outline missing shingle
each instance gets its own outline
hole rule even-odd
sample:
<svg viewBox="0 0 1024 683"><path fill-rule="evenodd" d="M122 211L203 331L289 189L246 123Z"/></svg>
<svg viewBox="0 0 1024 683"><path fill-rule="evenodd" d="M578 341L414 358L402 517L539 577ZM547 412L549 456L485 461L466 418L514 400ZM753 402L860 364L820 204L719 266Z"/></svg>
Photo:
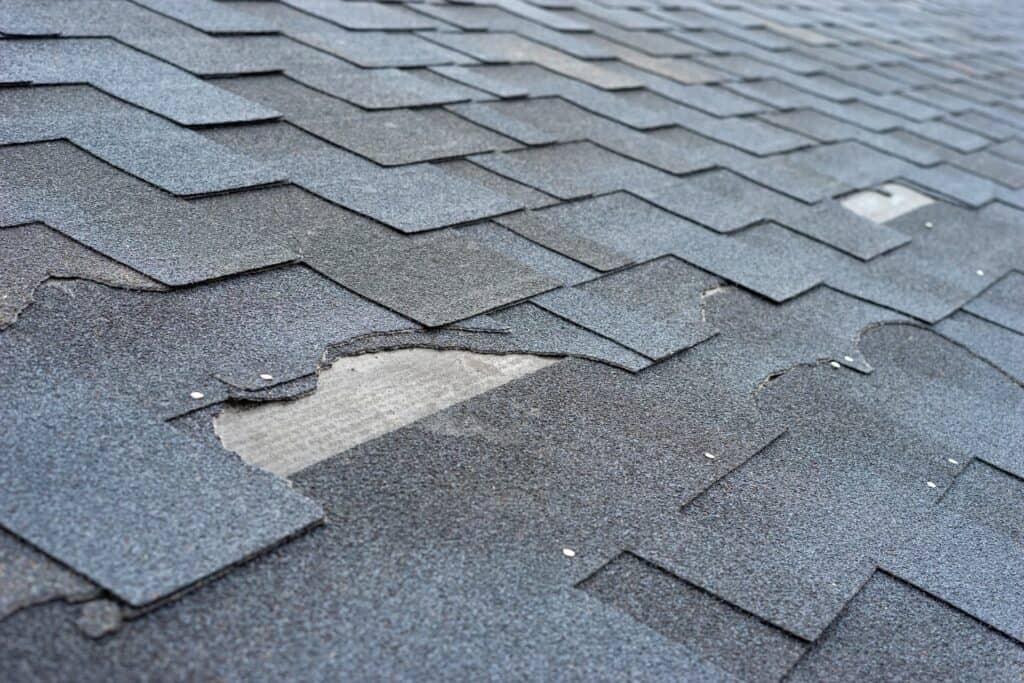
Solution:
<svg viewBox="0 0 1024 683"><path fill-rule="evenodd" d="M290 402L269 402L254 406L228 406L215 420L215 430L225 447L238 453L244 460L280 475L289 475L333 455L411 423L455 404L553 364L559 359L523 354L494 355L416 348L340 358L320 373L317 391L310 395Z"/></svg>
<svg viewBox="0 0 1024 683"><path fill-rule="evenodd" d="M905 186L890 183L882 186L877 190L866 190L848 195L841 200L842 205L847 209L863 217L878 223L884 223L922 207L931 204L934 200L927 196Z"/></svg>

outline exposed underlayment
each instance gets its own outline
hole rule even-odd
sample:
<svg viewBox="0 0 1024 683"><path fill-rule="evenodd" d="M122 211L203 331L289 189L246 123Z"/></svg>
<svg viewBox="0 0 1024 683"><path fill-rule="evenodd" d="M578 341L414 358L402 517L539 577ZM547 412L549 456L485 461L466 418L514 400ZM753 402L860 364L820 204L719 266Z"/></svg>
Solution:
<svg viewBox="0 0 1024 683"><path fill-rule="evenodd" d="M787 0L76 0L0 1L0 655L3 681L290 680L1016 681L1024 679L1024 98L1024 4L1010 0L804 3Z"/></svg>
<svg viewBox="0 0 1024 683"><path fill-rule="evenodd" d="M487 355L462 351L442 351L427 349L408 349L341 358L319 373L316 392L290 402L239 406L230 404L216 417L215 430L225 447L241 455L245 461L279 475L286 476L357 445L555 363L556 359L525 355Z"/></svg>
<svg viewBox="0 0 1024 683"><path fill-rule="evenodd" d="M867 190L854 193L843 198L841 203L846 208L877 223L883 223L932 203L932 199L910 188L892 183L884 185L877 190Z"/></svg>

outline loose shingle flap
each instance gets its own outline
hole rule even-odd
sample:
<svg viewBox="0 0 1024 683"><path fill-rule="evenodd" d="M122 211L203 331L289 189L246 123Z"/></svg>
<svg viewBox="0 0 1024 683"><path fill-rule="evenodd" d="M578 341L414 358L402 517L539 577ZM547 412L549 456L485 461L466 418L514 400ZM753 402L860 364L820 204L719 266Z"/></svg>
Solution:
<svg viewBox="0 0 1024 683"><path fill-rule="evenodd" d="M373 330L410 328L410 322L351 294L300 266L163 294L120 291L85 281L41 288L37 303L0 337L0 350L7 379L0 392L8 443L1 456L0 524L130 603L141 605L167 596L295 534L321 519L321 508L276 479L250 468L230 454L201 446L161 421L161 416L177 414L227 397L227 386L214 377L220 376L238 386L265 386L311 373L327 345Z"/></svg>
<svg viewBox="0 0 1024 683"><path fill-rule="evenodd" d="M760 393L759 404L767 414L789 422L789 433L682 510L679 521L661 529L637 550L680 576L804 638L817 638L870 574L882 554L909 553L919 545L900 545L902 534L933 534L930 512L974 453L1003 467L1019 467L1024 426L1019 418L1023 397L1018 386L969 353L926 331L900 325L876 328L865 335L865 354L877 367L867 378L825 366L796 369L769 383ZM994 615L1003 614L999 601L1011 599L1019 615L1019 579L992 570L958 573L971 578L969 592ZM988 549L976 562L1005 562L1005 545L990 533L979 538L974 550ZM881 433L888 435L882 444L870 435ZM1003 629L1001 616L988 622ZM937 559L936 566L952 566Z"/></svg>
<svg viewBox="0 0 1024 683"><path fill-rule="evenodd" d="M49 278L82 278L124 288L158 290L165 289L159 283L80 244L41 224L27 224L14 227L0 229L0 329L14 322L21 311L31 304L36 288Z"/></svg>
<svg viewBox="0 0 1024 683"><path fill-rule="evenodd" d="M9 339L2 352L5 366L18 380L18 391L12 395L5 384L0 417L6 426L7 443L0 453L0 524L132 605L140 606L168 596L288 538L319 522L324 517L319 505L293 491L286 482L247 465L229 455L205 450L169 426L157 423L130 404L95 395L95 389L74 378L62 378L49 387L26 387L23 368L14 368L13 363L37 360L15 351Z"/></svg>

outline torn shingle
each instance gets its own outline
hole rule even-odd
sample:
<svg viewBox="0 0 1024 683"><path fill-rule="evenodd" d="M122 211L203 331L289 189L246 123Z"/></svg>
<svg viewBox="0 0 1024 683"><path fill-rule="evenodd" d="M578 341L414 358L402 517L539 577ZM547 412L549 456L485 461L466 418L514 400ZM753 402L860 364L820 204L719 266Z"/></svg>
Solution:
<svg viewBox="0 0 1024 683"><path fill-rule="evenodd" d="M0 239L3 376L0 523L53 552L33 585L0 563L0 584L22 608L0 620L0 660L12 680L124 680L154 675L193 679L560 679L743 680L892 678L1014 679L1022 635L1020 473L1024 473L1017 279L1024 270L1024 99L1018 50L1024 13L1007 0L979 8L948 0L887 5L599 0L473 0L469 3L180 0L10 0L0 6L0 121ZM382 381L399 358L458 359L476 380L512 360L547 366L460 401L418 360L395 382ZM247 416L268 460L291 470L314 459L283 488L224 449L213 428L216 414ZM87 605L49 579L64 567L91 588ZM316 390L318 375L344 370L345 395ZM312 404L328 419L302 423Z"/></svg>
<svg viewBox="0 0 1024 683"><path fill-rule="evenodd" d="M94 597L98 592L95 586L10 534L0 531L0 621L23 609L57 599L77 601Z"/></svg>
<svg viewBox="0 0 1024 683"><path fill-rule="evenodd" d="M426 330L363 336L335 347L332 357L405 348L459 349L482 353L526 353L547 356L572 356L596 361L632 372L637 372L651 365L651 361L643 356L571 322L555 315L532 303L527 302L466 320L459 325Z"/></svg>
<svg viewBox="0 0 1024 683"><path fill-rule="evenodd" d="M117 263L41 224L29 224L0 229L0 244L3 248L0 257L0 328L13 323L20 312L30 305L36 288L49 278L82 278L104 283L113 286L137 289L162 290L163 286L133 270Z"/></svg>
<svg viewBox="0 0 1024 683"><path fill-rule="evenodd" d="M216 432L226 448L240 454L245 461L282 476L289 475L350 448L525 375L543 369L557 360L525 355L487 355L458 351L439 351L424 349L409 349L339 358L318 375L317 390L311 395L291 402L227 408L216 417Z"/></svg>

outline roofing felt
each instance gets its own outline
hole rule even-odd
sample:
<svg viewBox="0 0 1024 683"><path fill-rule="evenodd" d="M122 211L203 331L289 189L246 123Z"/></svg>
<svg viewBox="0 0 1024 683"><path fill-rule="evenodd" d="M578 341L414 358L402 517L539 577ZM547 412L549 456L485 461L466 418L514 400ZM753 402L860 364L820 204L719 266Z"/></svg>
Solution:
<svg viewBox="0 0 1024 683"><path fill-rule="evenodd" d="M1024 673L1024 78L1024 12L1008 0L827 3L581 0L436 2L143 0L13 1L0 4L0 554L0 668L6 680L289 679L1019 680Z"/></svg>

